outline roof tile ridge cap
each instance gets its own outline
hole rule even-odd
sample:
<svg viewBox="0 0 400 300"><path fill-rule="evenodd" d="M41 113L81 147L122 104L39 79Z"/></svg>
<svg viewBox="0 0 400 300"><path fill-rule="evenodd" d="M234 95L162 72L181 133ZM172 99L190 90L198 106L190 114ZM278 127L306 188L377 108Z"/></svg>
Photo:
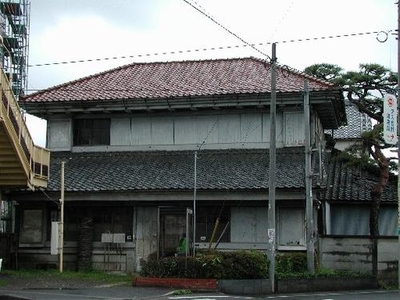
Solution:
<svg viewBox="0 0 400 300"><path fill-rule="evenodd" d="M262 61L261 60L263 59L259 59L252 56L247 56L245 57L236 57L216 58L204 58L194 59L178 60L158 61L151 62L133 63L130 65L135 64L164 64L179 63L204 62L212 62L225 61L244 60L253 59Z"/></svg>
<svg viewBox="0 0 400 300"><path fill-rule="evenodd" d="M198 59L178 60L168 61L160 62L160 64L163 63L167 64L170 63L201 63L212 62L210 63L217 62L225 62L240 61L251 60L255 60L264 61L261 59L259 59L252 56L248 56L244 57L237 57L217 58L212 58Z"/></svg>
<svg viewBox="0 0 400 300"><path fill-rule="evenodd" d="M34 93L24 96L21 100L27 99L41 94L50 92L54 90L81 82L97 77L117 71L121 70L126 69L135 65L148 65L160 63L162 62L133 62L133 63L122 65L109 69L99 72L85 76L75 79L62 83L46 88Z"/></svg>
<svg viewBox="0 0 400 300"><path fill-rule="evenodd" d="M280 69L285 70L294 74L303 76L304 77L323 84L327 85L331 87L338 87L338 86L328 81L320 79L314 76L308 74L303 71L297 69L288 65L279 64L276 66Z"/></svg>
<svg viewBox="0 0 400 300"><path fill-rule="evenodd" d="M241 60L252 59L262 61L264 60L258 58L252 57L238 57L236 58L218 58L200 59L178 60L165 61L143 62L134 62L99 72L86 76L55 85L27 95L20 98L23 101L30 98L36 97L41 94L50 92L57 89L88 80L97 77L117 71L129 68L130 67L138 65L157 65L177 63L183 63L206 62L211 62Z"/></svg>
<svg viewBox="0 0 400 300"><path fill-rule="evenodd" d="M336 87L336 85L328 81L320 79L306 73L288 65L281 64L277 64L278 69L284 69L294 74L303 76L314 81L322 83L328 85L332 87ZM252 56L248 57L247 58L248 59L249 59L264 63L265 64L272 64L268 60ZM247 59L245 58L243 58L243 59Z"/></svg>

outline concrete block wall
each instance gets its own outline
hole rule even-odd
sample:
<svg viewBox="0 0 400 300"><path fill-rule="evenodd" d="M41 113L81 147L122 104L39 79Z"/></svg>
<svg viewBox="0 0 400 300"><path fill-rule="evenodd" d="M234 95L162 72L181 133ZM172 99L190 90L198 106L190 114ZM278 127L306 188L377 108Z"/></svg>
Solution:
<svg viewBox="0 0 400 300"><path fill-rule="evenodd" d="M322 269L323 268L342 270L351 270L363 272L372 272L372 240L367 237L323 237L319 239L319 256ZM378 271L382 274L397 271L398 259L398 240L395 238L380 238L378 242Z"/></svg>

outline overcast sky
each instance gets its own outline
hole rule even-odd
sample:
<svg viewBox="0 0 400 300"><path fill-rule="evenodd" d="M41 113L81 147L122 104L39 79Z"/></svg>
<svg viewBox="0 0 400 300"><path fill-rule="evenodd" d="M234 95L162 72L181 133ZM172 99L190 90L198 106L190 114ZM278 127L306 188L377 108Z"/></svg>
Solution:
<svg viewBox="0 0 400 300"><path fill-rule="evenodd" d="M397 72L397 42L394 35L397 28L397 6L393 0L236 0L31 0L28 94L36 91L112 68L133 62L240 57L252 57L267 58L262 53L271 56L271 42L277 42L278 63L302 70L309 65L317 63L335 63L347 70L357 70L360 63L378 63ZM28 118L28 126L36 144L43 146L45 142L46 123L35 118ZM65 62L98 59L94 62L59 64ZM243 41L256 45L257 50L245 46ZM379 34L367 34L370 32L382 32ZM197 10L209 15L214 21ZM330 36L341 36L333 38L323 38ZM128 58L110 59L123 56ZM219 47L223 50L212 50Z"/></svg>

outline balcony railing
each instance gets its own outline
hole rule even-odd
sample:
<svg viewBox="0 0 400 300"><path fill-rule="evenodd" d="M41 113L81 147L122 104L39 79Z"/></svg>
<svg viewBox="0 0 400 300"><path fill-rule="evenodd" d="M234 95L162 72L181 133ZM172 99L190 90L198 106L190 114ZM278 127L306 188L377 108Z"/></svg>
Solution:
<svg viewBox="0 0 400 300"><path fill-rule="evenodd" d="M3 70L0 70L1 97L0 95L1 103L0 116L9 136L10 136L14 148L18 156L27 178L27 183L31 188L40 187L46 187L49 174L50 153L47 149L34 145L33 141L26 124L25 120L15 96L12 90L10 82Z"/></svg>

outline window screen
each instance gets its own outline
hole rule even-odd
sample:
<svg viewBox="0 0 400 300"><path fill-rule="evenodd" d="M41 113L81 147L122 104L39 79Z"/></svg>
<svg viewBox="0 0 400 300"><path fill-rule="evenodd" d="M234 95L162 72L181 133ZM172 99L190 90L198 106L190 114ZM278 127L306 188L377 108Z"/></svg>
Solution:
<svg viewBox="0 0 400 300"><path fill-rule="evenodd" d="M106 145L110 145L110 119L75 119L73 129L74 138L73 136L74 146L85 146Z"/></svg>
<svg viewBox="0 0 400 300"><path fill-rule="evenodd" d="M278 238L279 246L305 246L305 217L303 208L279 208L279 234Z"/></svg>
<svg viewBox="0 0 400 300"><path fill-rule="evenodd" d="M343 206L335 205L331 205L331 234L336 235L369 235L369 211L370 211L368 206L359 206L341 205Z"/></svg>
<svg viewBox="0 0 400 300"><path fill-rule="evenodd" d="M211 240L212 234L215 228L214 238L213 242L217 242L219 238L221 242L230 242L230 231L228 223L230 219L230 209L227 207L198 207L196 214L196 242L208 242ZM224 234L222 234L225 228L226 227ZM217 223L217 219L220 221Z"/></svg>

